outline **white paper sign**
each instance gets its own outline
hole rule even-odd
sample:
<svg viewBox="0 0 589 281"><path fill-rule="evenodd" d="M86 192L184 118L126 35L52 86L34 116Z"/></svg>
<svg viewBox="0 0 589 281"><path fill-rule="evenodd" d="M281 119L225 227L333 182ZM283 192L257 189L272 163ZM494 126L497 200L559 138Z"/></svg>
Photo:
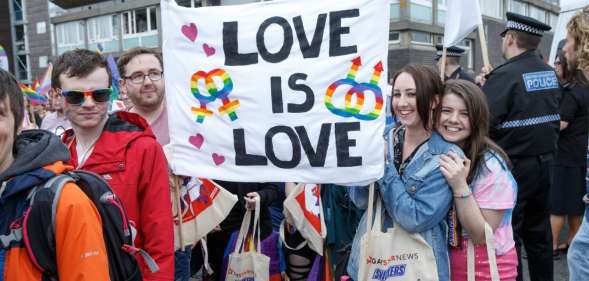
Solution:
<svg viewBox="0 0 589 281"><path fill-rule="evenodd" d="M185 8L165 0L161 4L163 28L163 46L166 92L172 148L171 167L176 174L243 182L279 181L284 182L344 183L376 180L382 176L384 168L384 130L386 94L389 16L389 0L288 0L219 7Z"/></svg>

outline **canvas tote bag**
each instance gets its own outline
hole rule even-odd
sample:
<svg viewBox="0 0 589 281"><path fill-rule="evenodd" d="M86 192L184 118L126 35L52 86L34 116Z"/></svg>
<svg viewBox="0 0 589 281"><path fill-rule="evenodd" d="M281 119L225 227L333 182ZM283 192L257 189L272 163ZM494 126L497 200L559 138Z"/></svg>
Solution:
<svg viewBox="0 0 589 281"><path fill-rule="evenodd" d="M284 202L284 209L285 221L296 228L297 230L306 241L300 244L295 246L287 244L284 238L284 220L280 228L280 235L284 245L291 250L298 250L307 245L318 254L322 256L324 248L324 240L327 233L324 218L320 193L321 186L317 184L297 184L294 190L288 196Z"/></svg>
<svg viewBox="0 0 589 281"><path fill-rule="evenodd" d="M189 245L196 245L197 242L202 239L226 218L238 200L237 196L226 190L211 180L203 179L194 177L189 179L186 184L181 184L178 177L173 176L175 181L173 185L174 189L173 211L174 225L174 241L175 249L183 249Z"/></svg>
<svg viewBox="0 0 589 281"><path fill-rule="evenodd" d="M245 280L252 281L269 281L270 263L270 257L263 255L259 249L261 245L260 234L259 216L260 214L260 203L257 199L254 215L252 239L255 240L249 251L245 252L247 236L250 224L252 210L247 210L242 223L238 236L234 252L229 255L228 264L226 274L226 281L241 281Z"/></svg>
<svg viewBox="0 0 589 281"><path fill-rule="evenodd" d="M485 222L485 239L490 270L491 276L491 281L499 281L499 275L497 266L495 248L494 239L494 235L492 229L489 224ZM475 281L475 261L474 246L472 240L468 238L467 249L467 281Z"/></svg>
<svg viewBox="0 0 589 281"><path fill-rule="evenodd" d="M358 279L363 281L374 280L385 281L383 280L410 281L438 281L438 276L436 262L432 249L422 237L419 233L409 233L404 230L397 224L392 228L389 228L386 233L381 231L382 225L381 213L382 205L382 199L376 198L376 210L374 210L375 191L374 184L370 184L369 197L367 212L367 230L361 239L361 252ZM372 223L373 211L376 211L374 224Z"/></svg>

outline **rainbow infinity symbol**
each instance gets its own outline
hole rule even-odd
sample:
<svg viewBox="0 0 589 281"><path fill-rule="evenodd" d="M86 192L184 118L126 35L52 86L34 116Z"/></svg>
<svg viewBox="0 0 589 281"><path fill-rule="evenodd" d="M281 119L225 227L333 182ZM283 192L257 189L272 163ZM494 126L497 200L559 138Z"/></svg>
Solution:
<svg viewBox="0 0 589 281"><path fill-rule="evenodd" d="M355 81L357 71L361 64L360 56L358 57L352 61L353 63L349 71L346 78L335 81L328 88L324 100L325 105L331 113L344 117L353 117L362 120L368 121L377 119L381 114L383 106L383 97L382 92L378 84L382 70L382 61L375 65L371 79L369 83L359 83ZM333 96L337 88L345 85L350 86L351 87L344 96L344 108L339 108L333 104ZM361 113L364 107L365 93L368 92L374 94L375 100L374 110L366 113Z"/></svg>
<svg viewBox="0 0 589 281"><path fill-rule="evenodd" d="M207 105L219 98L222 102L222 105L218 109L219 113L228 115L231 121L237 120L236 110L240 104L238 99L231 100L228 96L233 89L233 83L230 77L226 71L222 69L215 69L207 73L204 71L198 71L193 74L191 78L191 89L192 95L200 102L200 107L192 107L191 110L197 117L196 122L203 123L205 118L212 115L212 111L208 109ZM198 88L198 82L202 79L204 79L208 95L201 93ZM219 88L214 79L214 77L219 77L222 82L222 88Z"/></svg>

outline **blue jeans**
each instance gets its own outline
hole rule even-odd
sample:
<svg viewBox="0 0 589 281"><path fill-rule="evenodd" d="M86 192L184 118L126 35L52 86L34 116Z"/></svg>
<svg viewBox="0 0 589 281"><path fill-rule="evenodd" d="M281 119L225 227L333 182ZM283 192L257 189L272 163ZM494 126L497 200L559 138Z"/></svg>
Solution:
<svg viewBox="0 0 589 281"><path fill-rule="evenodd" d="M192 250L192 246L186 246L184 251L180 250L176 250L175 255L175 274L174 281L188 281L190 277L190 262Z"/></svg>
<svg viewBox="0 0 589 281"><path fill-rule="evenodd" d="M589 275L589 256L587 255L589 252L589 223L587 220L589 217L589 208L587 208L585 213L585 217L580 228L576 234L569 248L567 255L567 259L569 271L569 281L575 281L586 280Z"/></svg>

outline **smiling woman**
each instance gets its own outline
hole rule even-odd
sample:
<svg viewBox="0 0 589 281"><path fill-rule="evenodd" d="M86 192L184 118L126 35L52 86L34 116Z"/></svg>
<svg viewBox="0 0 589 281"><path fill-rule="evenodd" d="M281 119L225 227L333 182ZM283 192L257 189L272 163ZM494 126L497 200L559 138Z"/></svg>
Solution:
<svg viewBox="0 0 589 281"><path fill-rule="evenodd" d="M474 270L478 280L492 280L489 265L494 263L487 253L494 253L500 280L515 280L517 273L517 258L511 223L511 214L515 205L517 185L508 167L508 158L503 150L489 139L488 119L490 115L485 96L477 85L465 80L449 80L445 86L440 106L436 111L436 129L446 141L458 144L464 151L467 156L464 160L451 153L440 157L440 169L447 180L454 194L454 206L450 213L450 222L451 233L450 250L451 280L467 280L467 247L461 246L467 243L482 244L475 249L477 259ZM486 239L494 239L495 249L487 249ZM494 237L486 237L485 230L490 225ZM462 228L466 232L459 232Z"/></svg>
<svg viewBox="0 0 589 281"><path fill-rule="evenodd" d="M443 87L440 77L430 68L419 65L407 65L393 76L393 90L392 107L395 115L400 122L397 127L386 130L387 149L384 176L378 183L378 192L385 208L383 229L387 229L393 225L401 228L410 233L422 236L432 251L435 258L439 280L450 280L448 257L448 249L445 219L451 204L452 195L447 182L440 170L439 159L441 155L452 151L460 158L463 152L457 147L443 140L439 134L432 129L433 109L439 100ZM367 219L365 215L356 234L348 267L348 271L354 280L368 280L367 276L358 276L360 264L367 259L360 254L360 240L366 231L365 227ZM368 189L357 187L350 190L350 197L359 208L367 208ZM431 272L432 268L425 269L421 268L417 270Z"/></svg>

